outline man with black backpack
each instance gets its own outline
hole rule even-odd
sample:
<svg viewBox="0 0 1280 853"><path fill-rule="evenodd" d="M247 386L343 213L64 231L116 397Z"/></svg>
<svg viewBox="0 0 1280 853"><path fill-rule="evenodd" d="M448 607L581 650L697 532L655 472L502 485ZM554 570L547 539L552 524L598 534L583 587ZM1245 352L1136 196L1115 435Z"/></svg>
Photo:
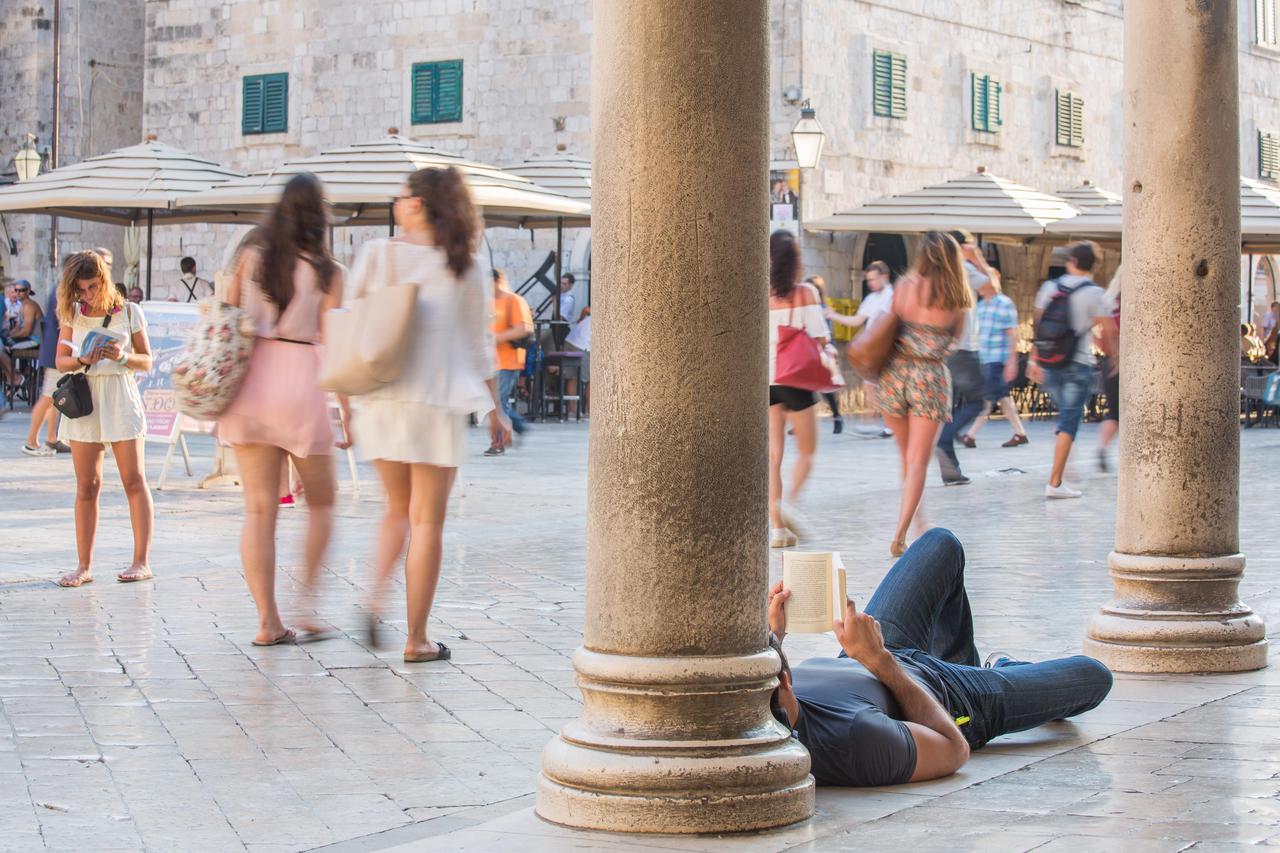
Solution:
<svg viewBox="0 0 1280 853"><path fill-rule="evenodd" d="M1080 498L1081 492L1065 485L1063 477L1068 459L1094 380L1093 332L1102 333L1102 325L1109 315L1104 290L1090 278L1098 255L1098 247L1090 241L1079 241L1066 246L1066 274L1043 284L1036 298L1034 352L1028 375L1048 392L1058 410L1053 464L1045 494L1048 499Z"/></svg>

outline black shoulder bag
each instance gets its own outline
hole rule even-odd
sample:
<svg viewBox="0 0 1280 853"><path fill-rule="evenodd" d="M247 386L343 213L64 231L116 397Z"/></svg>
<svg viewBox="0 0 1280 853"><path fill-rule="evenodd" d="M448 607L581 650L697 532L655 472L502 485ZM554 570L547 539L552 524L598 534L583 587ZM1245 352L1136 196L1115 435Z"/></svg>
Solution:
<svg viewBox="0 0 1280 853"><path fill-rule="evenodd" d="M87 416L93 412L93 402L86 374L88 367L84 369L65 374L59 380L51 398L54 406L64 417L75 419ZM109 312L104 319L102 327L108 327L113 315Z"/></svg>

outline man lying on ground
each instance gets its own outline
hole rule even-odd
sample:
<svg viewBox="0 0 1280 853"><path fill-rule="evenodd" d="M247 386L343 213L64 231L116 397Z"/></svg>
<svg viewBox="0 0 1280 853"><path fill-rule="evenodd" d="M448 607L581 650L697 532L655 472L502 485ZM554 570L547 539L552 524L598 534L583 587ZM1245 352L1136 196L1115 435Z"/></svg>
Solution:
<svg viewBox="0 0 1280 853"><path fill-rule="evenodd" d="M1078 656L1035 663L1020 662L992 652L981 666L974 643L971 610L964 584L964 551L951 532L935 527L916 541L885 576L862 614L850 600L843 619L833 624L842 651L837 658L813 658L791 668L781 650L786 626L784 603L791 593L778 582L769 592L769 621L774 637L771 643L782 659L781 683L772 696L772 712L811 753L813 774L819 785L880 786L947 777L965 764L971 752L996 737L1085 712L1100 704L1112 686L1112 673L1096 659Z"/></svg>

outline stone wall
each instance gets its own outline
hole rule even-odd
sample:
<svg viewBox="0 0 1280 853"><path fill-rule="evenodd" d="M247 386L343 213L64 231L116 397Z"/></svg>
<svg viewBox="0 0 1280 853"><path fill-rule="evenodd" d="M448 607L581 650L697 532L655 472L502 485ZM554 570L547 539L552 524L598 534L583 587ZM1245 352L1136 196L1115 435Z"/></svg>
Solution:
<svg viewBox="0 0 1280 853"><path fill-rule="evenodd" d="M143 0L62 0L60 23L62 45L58 160L63 165L142 141L143 61ZM52 0L8 6L0 17L0 165L0 172L13 175L13 157L29 133L36 135L39 150L50 148L53 134L54 41ZM6 213L0 238L10 237L18 247L16 256L0 250L4 274L32 279L41 296L56 278L51 261L50 218ZM58 255L103 244L122 257L122 229L60 218Z"/></svg>

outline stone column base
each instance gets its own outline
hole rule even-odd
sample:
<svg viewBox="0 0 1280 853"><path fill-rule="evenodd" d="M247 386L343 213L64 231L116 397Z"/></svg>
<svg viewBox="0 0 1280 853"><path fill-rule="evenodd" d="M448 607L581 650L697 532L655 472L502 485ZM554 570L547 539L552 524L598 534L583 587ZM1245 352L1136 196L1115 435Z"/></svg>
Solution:
<svg viewBox="0 0 1280 853"><path fill-rule="evenodd" d="M1091 619L1084 644L1085 653L1095 657L1115 671L1157 673L1230 672L1254 670L1266 666L1267 645L1263 620L1237 599L1237 588L1244 569L1244 555L1236 554L1210 558L1134 555L1112 552L1109 561L1116 596Z"/></svg>
<svg viewBox="0 0 1280 853"><path fill-rule="evenodd" d="M777 685L778 658L769 648L752 655L656 658L601 653L582 648L573 655L584 702L582 717L570 723L544 749L535 810L545 820L580 828L630 832L673 833L738 832L776 827L808 819L816 806L808 752L768 713L768 695Z"/></svg>

